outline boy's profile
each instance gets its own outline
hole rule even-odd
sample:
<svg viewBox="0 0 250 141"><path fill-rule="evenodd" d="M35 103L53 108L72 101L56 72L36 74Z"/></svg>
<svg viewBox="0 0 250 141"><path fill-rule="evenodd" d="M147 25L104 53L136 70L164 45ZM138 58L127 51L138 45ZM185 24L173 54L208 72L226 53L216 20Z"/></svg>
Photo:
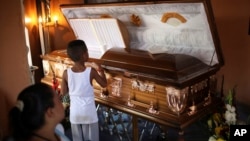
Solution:
<svg viewBox="0 0 250 141"><path fill-rule="evenodd" d="M69 94L70 100L70 119L72 131L72 137L74 141L85 140L95 141L99 141L99 134L98 119L94 97L94 91L92 81L95 80L102 87L107 87L107 82L106 77L103 70L100 66L93 62L88 62L89 56L87 47L84 41L80 40L74 40L69 43L67 49L67 53L69 57L74 63L72 67L65 70L62 77L61 89L62 95Z"/></svg>

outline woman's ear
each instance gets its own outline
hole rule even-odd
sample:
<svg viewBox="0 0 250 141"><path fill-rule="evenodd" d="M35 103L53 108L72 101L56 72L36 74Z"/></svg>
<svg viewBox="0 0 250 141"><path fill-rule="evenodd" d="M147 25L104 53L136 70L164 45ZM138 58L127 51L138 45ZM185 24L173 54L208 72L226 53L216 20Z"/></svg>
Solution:
<svg viewBox="0 0 250 141"><path fill-rule="evenodd" d="M48 108L46 112L46 116L48 116L50 118L54 116L55 112L54 113L54 108Z"/></svg>

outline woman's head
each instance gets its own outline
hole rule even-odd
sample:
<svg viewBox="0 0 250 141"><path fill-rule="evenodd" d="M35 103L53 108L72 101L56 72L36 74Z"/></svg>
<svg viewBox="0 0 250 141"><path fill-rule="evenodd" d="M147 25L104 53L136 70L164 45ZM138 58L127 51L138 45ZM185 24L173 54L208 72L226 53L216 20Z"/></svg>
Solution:
<svg viewBox="0 0 250 141"><path fill-rule="evenodd" d="M84 41L80 40L74 40L70 42L69 43L67 49L67 53L71 60L75 62L83 61L87 61L88 57L88 50L86 45Z"/></svg>
<svg viewBox="0 0 250 141"><path fill-rule="evenodd" d="M64 110L62 104L61 102L60 104L59 98L51 87L45 84L41 83L38 83L27 87L20 92L17 99L17 105L11 109L10 114L9 112L10 120L10 126L11 126L14 138L29 138L29 137L33 132L38 130L43 127L47 123L53 123L53 121L55 125L61 121L64 117ZM51 110L53 111L55 115L51 116L48 117L48 112L51 112ZM49 121L51 120L52 122Z"/></svg>

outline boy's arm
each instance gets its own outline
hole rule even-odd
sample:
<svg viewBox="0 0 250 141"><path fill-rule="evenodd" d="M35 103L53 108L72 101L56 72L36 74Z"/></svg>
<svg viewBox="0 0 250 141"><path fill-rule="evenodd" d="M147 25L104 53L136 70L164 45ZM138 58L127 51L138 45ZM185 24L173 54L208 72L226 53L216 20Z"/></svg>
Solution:
<svg viewBox="0 0 250 141"><path fill-rule="evenodd" d="M92 68L91 71L91 82L94 78L98 84L102 87L105 88L103 87L107 87L107 81L106 76L103 69L97 64L93 62L86 62L85 65L86 67L90 67Z"/></svg>
<svg viewBox="0 0 250 141"><path fill-rule="evenodd" d="M68 82L67 77L68 79L67 74L67 70L64 70L62 77L61 88L61 95L64 96L68 93Z"/></svg>

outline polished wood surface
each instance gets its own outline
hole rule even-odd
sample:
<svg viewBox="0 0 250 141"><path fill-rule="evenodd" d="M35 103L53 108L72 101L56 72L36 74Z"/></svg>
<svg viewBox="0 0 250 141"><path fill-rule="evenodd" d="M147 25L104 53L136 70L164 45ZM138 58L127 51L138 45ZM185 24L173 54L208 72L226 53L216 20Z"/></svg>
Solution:
<svg viewBox="0 0 250 141"><path fill-rule="evenodd" d="M183 88L190 85L195 80L199 79L203 79L204 75L211 75L218 70L218 66L209 66L205 64L196 58L188 55L180 54L169 54L165 53L159 54L151 54L146 51L131 49L115 48L110 48L101 58L102 62L102 66L113 73L120 73L125 76L132 78L137 78L154 82L159 84L168 85L174 85L172 86Z"/></svg>

